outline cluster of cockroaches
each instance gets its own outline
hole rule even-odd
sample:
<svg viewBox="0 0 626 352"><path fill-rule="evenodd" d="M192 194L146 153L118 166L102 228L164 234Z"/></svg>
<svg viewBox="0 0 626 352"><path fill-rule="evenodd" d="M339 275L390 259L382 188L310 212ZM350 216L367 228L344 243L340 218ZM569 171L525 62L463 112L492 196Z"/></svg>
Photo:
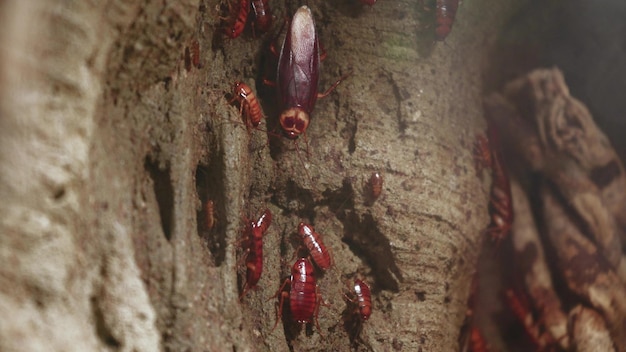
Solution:
<svg viewBox="0 0 626 352"><path fill-rule="evenodd" d="M281 111L279 121L285 137L294 140L306 131L316 100L329 94L344 78L340 79L323 93L318 93L318 86L320 59L319 43L312 14L308 6L302 6L296 12L291 20L279 54L276 78L277 93ZM301 257L293 264L290 277L286 279L272 298L281 297L274 329L282 315L285 299L288 300L292 319L299 323L315 323L319 331L318 314L319 306L325 304L317 286L314 263L319 269L324 271L330 268L333 262L330 252L323 243L320 235L310 224L300 223L298 227L298 233L308 251L308 257ZM243 260L246 264L246 279L240 298L243 298L250 289L256 287L263 269L262 238L270 225L272 216L269 210L265 210L257 221L248 220L245 227L242 243L244 250ZM263 112L257 99L251 88L243 82L236 82L233 87L232 96L229 103L238 102L240 111L249 128L257 128L263 117ZM355 314L363 321L367 320L371 313L371 295L369 285L357 278L354 283L354 293L346 295L347 301L355 303ZM240 1L236 17L229 23L225 33L233 38L239 35L245 26L250 5L248 1ZM267 2L253 1L251 6L255 12L256 27L265 31L269 29L261 25L271 23ZM375 194L380 194L382 178L377 174L378 185L372 188ZM284 290L289 283L289 291ZM261 14L260 8L265 9Z"/></svg>
<svg viewBox="0 0 626 352"><path fill-rule="evenodd" d="M474 147L474 160L477 173L481 174L485 167L492 170L492 180L489 203L490 223L484 232L498 245L505 239L510 232L514 219L514 215L512 202L511 187L508 174L504 165L498 131L494 125L489 122L486 135L477 135ZM512 288L508 288L503 291L503 302L524 330L529 342L540 351L537 331L537 322L535 322L526 296L518 290ZM489 348L482 333L473 321L473 312L476 300L478 281L476 277L472 286L470 298L467 318L469 327L469 334L465 351L470 352L488 352Z"/></svg>
<svg viewBox="0 0 626 352"><path fill-rule="evenodd" d="M279 53L272 42L270 49L278 58L275 82L265 82L276 87L280 112L279 121L282 133L286 138L294 140L306 132L316 100L329 95L346 76L340 78L323 93L318 93L319 70L321 58L319 42L312 13L307 6L301 6L291 19ZM324 245L319 235L310 224L300 223L297 231L308 251L308 257L301 257L293 264L290 277L286 279L272 298L280 297L275 328L281 316L285 299L288 299L292 319L299 323L314 323L320 331L317 318L320 305L325 305L316 283L315 266L324 271L330 268L333 262L329 251ZM246 272L246 279L240 298L257 285L263 269L263 251L262 238L271 223L272 215L268 209L256 221L247 219L242 242ZM223 19L225 35L234 39L241 34L249 21L250 9L253 13L252 30L269 31L272 21L268 0L257 1L239 0L235 5L229 5L229 16ZM232 89L232 97L228 103L238 102L240 113L249 129L258 127L263 118L263 112L254 92L246 83L236 81ZM351 293L344 296L352 306L351 314L358 318L359 326L371 316L371 289L362 279L355 279ZM437 0L437 20L436 39L443 40L450 31L459 0ZM369 182L369 204L381 195L383 180L379 172L371 174ZM377 0L360 0L364 4L373 5ZM289 292L284 290L289 283Z"/></svg>
<svg viewBox="0 0 626 352"><path fill-rule="evenodd" d="M275 329L282 314L285 299L288 299L292 319L300 324L315 322L317 329L321 331L318 320L319 305L325 305L317 285L314 264L324 272L332 266L333 262L330 252L322 241L320 234L316 232L312 225L301 222L298 226L298 233L309 254L308 257L301 257L293 264L290 277L286 279L272 298L280 297L280 301L276 321L272 330ZM263 267L263 247L262 238L270 225L272 217L270 212L267 208L257 221L248 220L245 227L242 245L245 249L243 258L246 263L246 279L240 299L244 297L250 289L256 287L261 275ZM345 296L348 301L355 304L354 315L359 317L361 323L369 318L371 314L371 292L369 286L363 281L355 278L354 285L354 293ZM284 289L288 283L290 287L288 293Z"/></svg>

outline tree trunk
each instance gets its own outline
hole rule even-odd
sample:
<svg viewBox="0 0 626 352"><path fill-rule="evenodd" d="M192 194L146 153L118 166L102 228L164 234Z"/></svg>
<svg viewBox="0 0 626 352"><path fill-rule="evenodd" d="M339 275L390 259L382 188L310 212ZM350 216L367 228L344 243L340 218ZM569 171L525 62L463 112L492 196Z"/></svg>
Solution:
<svg viewBox="0 0 626 352"><path fill-rule="evenodd" d="M415 1L380 1L370 8L355 0L310 2L327 56L320 73L321 91L343 74L352 73L334 92L318 102L305 137L293 142L276 136L278 111L273 90L262 86L268 47L273 34L246 33L233 40L222 37L218 1L128 1L102 2L3 2L2 9L0 96L0 232L0 314L0 351L75 351L98 350L141 351L349 350L355 345L361 350L456 351L483 230L489 219L485 209L490 188L473 173L472 147L475 135L484 128L481 104L484 64L499 28L517 5L515 1L465 1L460 5L452 31L445 42L432 43L435 11ZM333 253L334 267L318 276L319 290L330 307L320 307L318 332L315 326L300 330L287 313L274 331L277 299L270 299L288 274L299 244L296 233L300 220L313 224ZM275 219L264 239L264 271L257 288L239 300L242 273L240 240L244 218L256 218L267 206ZM226 94L237 79L259 91L270 132L247 130ZM372 285L373 314L361 327L344 301L346 283L358 276ZM374 201L369 198L366 182L372 172L381 172L385 180L381 197ZM272 4L277 32L285 14L293 14L298 5L295 0ZM214 224L203 209L210 200L214 206ZM200 63L194 63L194 41L199 43Z"/></svg>

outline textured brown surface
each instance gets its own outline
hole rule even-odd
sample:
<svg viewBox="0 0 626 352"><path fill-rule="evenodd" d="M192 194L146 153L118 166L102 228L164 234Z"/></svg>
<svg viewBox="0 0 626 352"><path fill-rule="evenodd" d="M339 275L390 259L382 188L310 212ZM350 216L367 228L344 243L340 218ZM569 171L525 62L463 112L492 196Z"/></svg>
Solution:
<svg viewBox="0 0 626 352"><path fill-rule="evenodd" d="M353 74L330 96L318 102L305 140L291 143L256 130L248 132L239 120L237 107L228 106L225 94L235 80L242 80L259 91L268 36L255 39L248 33L233 41L219 35L216 1L72 2L4 2L0 81L0 296L0 351L76 351L99 350L140 351L350 350L351 324L342 322L344 281L358 274L371 284L374 310L356 342L360 350L446 351L456 349L481 231L487 222L486 205L487 188L474 175L470 150L475 133L484 127L481 111L481 77L487 49L511 5L480 0L460 5L452 32L444 43L432 44L434 15L412 1L381 1L372 7L362 7L358 1L317 1L311 4L328 56L321 71L321 90L350 69ZM331 249L336 265L319 278L320 289L330 306L320 308L320 324L325 337L293 329L288 317L273 332L275 300L268 301L288 272L297 243L296 226L301 220L313 223ZM243 218L257 216L267 205L275 217L265 239L265 269L258 288L238 302L237 256ZM381 196L370 205L363 187L372 171L381 171L386 179ZM271 129L277 115L272 92L259 94ZM214 201L216 223L208 230L200 213L202 201ZM272 3L278 23L285 12L292 13L297 6L293 1L286 10L282 3ZM199 44L199 64L194 57L196 39Z"/></svg>

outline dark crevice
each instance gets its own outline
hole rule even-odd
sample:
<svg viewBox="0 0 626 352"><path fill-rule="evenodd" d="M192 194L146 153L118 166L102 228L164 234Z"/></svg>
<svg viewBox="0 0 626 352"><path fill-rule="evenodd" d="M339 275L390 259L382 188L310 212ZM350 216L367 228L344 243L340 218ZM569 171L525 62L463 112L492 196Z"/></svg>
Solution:
<svg viewBox="0 0 626 352"><path fill-rule="evenodd" d="M341 134L343 138L347 140L348 144L348 151L351 156L356 150L356 145L355 138L358 128L358 119L354 116L353 112L346 120L346 126L342 129Z"/></svg>
<svg viewBox="0 0 626 352"><path fill-rule="evenodd" d="M374 287L378 290L387 290L395 292L399 292L399 285L398 281L403 281L401 272L395 261L391 248L389 239L381 233L378 228L377 223L371 214L367 213L361 217L355 212L351 211L338 219L344 224L344 235L342 240L349 245L350 250L369 264L372 269L371 273L375 279L375 283Z"/></svg>
<svg viewBox="0 0 626 352"><path fill-rule="evenodd" d="M324 199L320 201L320 205L328 206L331 211L336 214L345 213L346 209L354 209L354 196L355 198L354 190L352 186L352 183L349 178L344 178L342 182L341 188L334 190L327 189L323 193Z"/></svg>
<svg viewBox="0 0 626 352"><path fill-rule="evenodd" d="M308 189L302 188L292 180L287 180L285 191L277 192L273 192L272 200L271 202L282 209L286 215L294 214L303 219L309 219L309 221L314 222L315 214L314 207L315 209L315 203L313 193ZM284 195L285 199L278 199L278 195Z"/></svg>
<svg viewBox="0 0 626 352"><path fill-rule="evenodd" d="M144 168L149 174L153 182L153 187L158 205L162 230L167 240L171 240L172 233L174 226L174 192L171 178L169 165L165 166L159 166L158 162L154 161L148 157L145 159Z"/></svg>
<svg viewBox="0 0 626 352"><path fill-rule="evenodd" d="M121 343L115 338L106 324L102 310L98 302L98 297L92 296L90 299L91 308L95 323L96 334L101 341L107 346L113 349L117 349L121 347Z"/></svg>
<svg viewBox="0 0 626 352"><path fill-rule="evenodd" d="M616 179L621 176L621 170L617 161L613 160L606 165L601 167L597 167L591 170L590 177L591 179L598 188L602 189L611 183Z"/></svg>
<svg viewBox="0 0 626 352"><path fill-rule="evenodd" d="M216 266L220 266L224 261L226 252L225 223L223 214L225 214L224 203L223 199L219 197L218 191L223 188L218 177L215 176L214 167L210 167L198 165L195 172L196 188L197 195L201 202L201 206L197 213L197 235L205 240L214 260Z"/></svg>
<svg viewBox="0 0 626 352"><path fill-rule="evenodd" d="M389 239L381 233L373 216L368 213L360 217L354 209L354 189L350 178L345 178L342 183L342 187L335 190L327 190L323 192L324 199L318 204L327 206L343 224L344 229L343 242L349 245L350 250L358 256L372 268L372 274L375 279L375 286L377 290L389 290L397 293L399 289L398 281L402 281L402 276L399 268L395 262L391 248Z"/></svg>

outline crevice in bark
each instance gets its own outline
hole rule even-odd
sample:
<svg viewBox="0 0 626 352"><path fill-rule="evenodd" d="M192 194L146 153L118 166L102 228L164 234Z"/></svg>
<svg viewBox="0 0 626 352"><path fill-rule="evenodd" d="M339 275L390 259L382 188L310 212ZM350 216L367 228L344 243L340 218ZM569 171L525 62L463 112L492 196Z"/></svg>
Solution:
<svg viewBox="0 0 626 352"><path fill-rule="evenodd" d="M399 282L403 281L402 274L394 258L389 239L379 230L378 225L372 214L366 213L360 216L354 211L350 211L343 216L338 217L344 226L344 233L342 241L348 244L352 252L363 260L372 270L371 274L375 279L372 290L374 292L382 290L388 290L394 292L399 292Z"/></svg>
<svg viewBox="0 0 626 352"><path fill-rule="evenodd" d="M169 166L160 167L158 163L147 157L144 163L144 168L149 174L153 182L153 189L158 203L161 226L164 234L167 240L170 241L174 227L174 193Z"/></svg>
<svg viewBox="0 0 626 352"><path fill-rule="evenodd" d="M205 240L208 248L212 255L215 266L221 266L225 258L226 250L225 225L223 214L225 213L223 195L220 191L224 187L216 178L214 170L216 165L208 166L198 165L195 172L196 188L196 192L201 203L201 207L197 212L197 226L198 236Z"/></svg>
<svg viewBox="0 0 626 352"><path fill-rule="evenodd" d="M107 326L104 319L104 315L99 305L98 301L98 297L92 295L90 302L92 313L95 325L96 334L99 338L105 345L111 348L117 349L121 347L121 343L114 337L110 330Z"/></svg>

